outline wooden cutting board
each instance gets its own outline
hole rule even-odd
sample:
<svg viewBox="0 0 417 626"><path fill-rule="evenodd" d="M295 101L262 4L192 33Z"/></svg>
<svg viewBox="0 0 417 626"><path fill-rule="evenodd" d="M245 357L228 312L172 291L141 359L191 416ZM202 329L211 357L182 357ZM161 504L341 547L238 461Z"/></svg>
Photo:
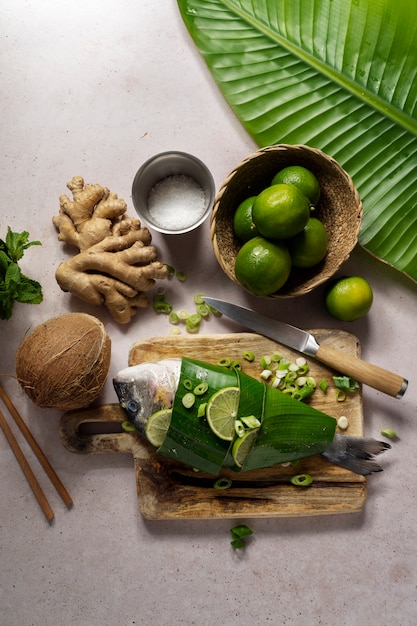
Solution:
<svg viewBox="0 0 417 626"><path fill-rule="evenodd" d="M111 453L131 453L134 460L139 510L146 519L285 517L359 512L366 502L366 478L328 463L321 455L304 459L295 467L276 466L272 468L240 473L225 471L221 474L232 479L231 487L224 490L213 489L213 485L217 478L181 465L163 457L138 433L125 433L120 425L126 418L124 411L116 403L66 413L61 417L60 434L64 446L72 452L86 454ZM183 356L214 363L223 357L241 360L244 372L257 378L260 374L259 357L278 352L294 361L300 354L264 337L250 333L213 335L183 335L152 338L135 342L129 353L129 365L166 358ZM347 434L363 436L362 390L349 394L344 402L337 402L334 385L330 384L327 393L317 390L310 400L312 406L336 418L345 414L349 421ZM318 341L348 354L360 356L359 340L349 332L334 330L312 330ZM311 375L319 381L324 377L331 383L335 372L308 357ZM291 475L307 472L313 476L313 483L307 488L294 487L290 482ZM252 364L242 360L242 353L249 350L253 351L257 358Z"/></svg>

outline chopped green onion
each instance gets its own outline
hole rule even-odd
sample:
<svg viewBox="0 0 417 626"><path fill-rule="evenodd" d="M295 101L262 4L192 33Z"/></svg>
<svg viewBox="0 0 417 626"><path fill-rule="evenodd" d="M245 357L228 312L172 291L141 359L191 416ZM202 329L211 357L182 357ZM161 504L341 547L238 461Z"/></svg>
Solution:
<svg viewBox="0 0 417 626"><path fill-rule="evenodd" d="M266 355L260 358L260 364L262 368L263 369L268 369L271 364L272 360L270 356Z"/></svg>
<svg viewBox="0 0 417 626"><path fill-rule="evenodd" d="M346 395L344 391L341 389L337 389L336 394L336 401L338 402L342 402L346 399Z"/></svg>
<svg viewBox="0 0 417 626"><path fill-rule="evenodd" d="M187 390L191 391L193 388L193 384L191 380L189 379L184 379L183 381L183 385Z"/></svg>
<svg viewBox="0 0 417 626"><path fill-rule="evenodd" d="M197 326L186 324L186 331L190 334L197 334L199 331L200 326Z"/></svg>
<svg viewBox="0 0 417 626"><path fill-rule="evenodd" d="M197 305L197 312L201 317L205 318L209 317L210 313L210 310L206 303L202 303Z"/></svg>
<svg viewBox="0 0 417 626"><path fill-rule="evenodd" d="M207 392L208 388L208 384L206 382L202 382L194 388L193 393L196 395L200 396Z"/></svg>
<svg viewBox="0 0 417 626"><path fill-rule="evenodd" d="M222 358L217 361L217 365L224 367L230 367L231 365L231 360L225 357Z"/></svg>
<svg viewBox="0 0 417 626"><path fill-rule="evenodd" d="M131 432L136 430L135 426L130 422L128 421L123 421L121 424L122 429L127 432Z"/></svg>
<svg viewBox="0 0 417 626"><path fill-rule="evenodd" d="M397 437L397 434L395 430L388 428L380 431L382 435L388 438L393 439Z"/></svg>
<svg viewBox="0 0 417 626"><path fill-rule="evenodd" d="M260 420L253 415L249 415L251 416L246 416L241 418L241 420L247 427L251 429L260 427L261 423Z"/></svg>
<svg viewBox="0 0 417 626"><path fill-rule="evenodd" d="M293 485L298 486L306 487L310 485L313 481L311 475L307 474L299 474L292 477L291 477L290 481Z"/></svg>
<svg viewBox="0 0 417 626"><path fill-rule="evenodd" d="M184 310L186 309L182 309L177 312L177 313L180 320L184 321L188 319L189 315L188 311Z"/></svg>
<svg viewBox="0 0 417 626"><path fill-rule="evenodd" d="M315 381L314 377L308 376L307 378L306 376L306 381L307 385L314 387L316 387L316 379Z"/></svg>
<svg viewBox="0 0 417 626"><path fill-rule="evenodd" d="M170 335L177 335L181 334L181 330L177 327L175 326L170 329Z"/></svg>
<svg viewBox="0 0 417 626"><path fill-rule="evenodd" d="M235 527L231 529L231 537L232 535L231 546L235 549L242 549L246 546L245 542L245 538L253 534L253 531L246 525L242 524Z"/></svg>
<svg viewBox="0 0 417 626"><path fill-rule="evenodd" d="M212 313L214 316L221 317L222 315L223 314L212 306L208 304L208 306L211 314Z"/></svg>
<svg viewBox="0 0 417 626"><path fill-rule="evenodd" d="M245 429L242 421L240 420L235 420L234 425L235 431L238 437L243 437L245 433Z"/></svg>
<svg viewBox="0 0 417 626"><path fill-rule="evenodd" d="M241 370L242 368L240 361L236 360L231 363L231 368L237 370Z"/></svg>
<svg viewBox="0 0 417 626"><path fill-rule="evenodd" d="M264 369L261 373L260 376L263 380L267 380L271 377L272 373L272 371L268 369Z"/></svg>
<svg viewBox="0 0 417 626"><path fill-rule="evenodd" d="M202 403L198 406L197 413L197 417L200 418L204 417L206 413L207 402L203 403Z"/></svg>
<svg viewBox="0 0 417 626"><path fill-rule="evenodd" d="M222 477L217 480L213 485L214 489L221 490L227 489L231 487L232 483L232 480L224 477Z"/></svg>
<svg viewBox="0 0 417 626"><path fill-rule="evenodd" d="M175 325L179 323L180 319L177 313L173 311L172 310L169 314L169 323L173 325Z"/></svg>
<svg viewBox="0 0 417 626"><path fill-rule="evenodd" d="M176 279L177 277L178 281L183 282L186 280L186 275L185 273L181 271L177 271L176 274Z"/></svg>
<svg viewBox="0 0 417 626"><path fill-rule="evenodd" d="M277 363L284 357L279 353L274 353L271 358L272 361L276 363Z"/></svg>
<svg viewBox="0 0 417 626"><path fill-rule="evenodd" d="M194 303L198 305L200 304L204 304L205 303L204 298L204 294L200 293L199 293L194 296Z"/></svg>
<svg viewBox="0 0 417 626"><path fill-rule="evenodd" d="M307 364L303 366L298 368L297 372L299 376L302 375L304 375L308 373L310 369L309 364L308 366Z"/></svg>
<svg viewBox="0 0 417 626"><path fill-rule="evenodd" d="M194 313L189 316L186 321L187 323L188 324L192 326L196 326L200 325L202 317L197 313Z"/></svg>
<svg viewBox="0 0 417 626"><path fill-rule="evenodd" d="M161 287L157 289L153 297L153 302L156 302L165 301L165 289L162 287Z"/></svg>
<svg viewBox="0 0 417 626"><path fill-rule="evenodd" d="M183 406L188 409L192 408L195 402L195 396L193 393L189 392L183 396L182 401Z"/></svg>
<svg viewBox="0 0 417 626"><path fill-rule="evenodd" d="M303 367L307 365L307 362L305 358L303 357L298 357L297 359L296 357L295 364L296 364L298 368Z"/></svg>
<svg viewBox="0 0 417 626"><path fill-rule="evenodd" d="M322 379L319 384L320 389L321 389L325 394L328 388L328 382L324 379Z"/></svg>
<svg viewBox="0 0 417 626"><path fill-rule="evenodd" d="M172 310L172 305L167 302L158 301L153 303L153 307L154 309L157 313L166 314L168 315Z"/></svg>
<svg viewBox="0 0 417 626"><path fill-rule="evenodd" d="M254 352L250 351L248 351L243 353L243 359L249 362L253 362L255 358L255 356Z"/></svg>
<svg viewBox="0 0 417 626"><path fill-rule="evenodd" d="M166 266L169 273L169 275L172 275L176 272L175 271L174 267L168 264L165 264L165 266Z"/></svg>
<svg viewBox="0 0 417 626"><path fill-rule="evenodd" d="M337 421L337 425L340 429L345 430L347 429L349 424L348 419L346 416L340 416Z"/></svg>

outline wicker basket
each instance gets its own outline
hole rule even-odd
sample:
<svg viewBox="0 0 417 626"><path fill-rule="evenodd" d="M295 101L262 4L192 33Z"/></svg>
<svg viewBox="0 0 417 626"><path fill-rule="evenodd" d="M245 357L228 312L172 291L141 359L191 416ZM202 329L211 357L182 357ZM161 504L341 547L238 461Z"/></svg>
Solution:
<svg viewBox="0 0 417 626"><path fill-rule="evenodd" d="M323 261L316 266L308 269L292 269L290 277L283 287L267 298L287 298L306 294L333 276L343 262L347 260L357 242L363 213L363 207L358 193L350 177L335 160L317 149L302 145L290 145L280 144L260 149L245 159L232 171L219 190L215 200L210 223L211 240L216 257L223 270L235 283L239 284L234 273L235 259L241 244L233 233L233 215L240 203L248 197L256 195L263 189L269 185L274 175L281 169L289 165L301 165L313 172L319 181L321 192L320 199L313 214L324 223L328 234L328 251Z"/></svg>

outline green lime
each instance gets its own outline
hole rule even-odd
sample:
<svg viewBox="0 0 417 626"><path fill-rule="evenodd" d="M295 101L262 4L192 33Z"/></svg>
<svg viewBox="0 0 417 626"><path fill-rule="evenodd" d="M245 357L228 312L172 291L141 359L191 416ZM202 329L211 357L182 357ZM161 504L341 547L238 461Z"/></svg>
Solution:
<svg viewBox="0 0 417 626"><path fill-rule="evenodd" d="M237 439L234 443L232 447L232 456L235 463L238 467L243 467L248 455L253 447L257 438L259 429L251 429L246 432L243 436Z"/></svg>
<svg viewBox="0 0 417 626"><path fill-rule="evenodd" d="M145 435L149 442L156 447L160 447L163 443L171 421L172 409L162 409L151 415L147 421L145 429Z"/></svg>
<svg viewBox="0 0 417 626"><path fill-rule="evenodd" d="M256 196L252 196L243 201L238 207L234 215L233 226L234 233L241 241L245 242L259 234L253 221L252 216L252 208Z"/></svg>
<svg viewBox="0 0 417 626"><path fill-rule="evenodd" d="M320 263L326 254L328 245L328 238L326 229L322 222L316 218L310 218L303 230L287 242L288 248L292 261L293 267L304 268L308 268Z"/></svg>
<svg viewBox="0 0 417 626"><path fill-rule="evenodd" d="M302 230L306 224L310 216L310 203L306 196L294 185L284 184L278 184L267 187L255 199L252 210L252 214L253 220L259 232L265 237L272 239L286 239L294 236Z"/></svg>
<svg viewBox="0 0 417 626"><path fill-rule="evenodd" d="M325 304L327 309L332 316L339 320L346 321L353 321L367 314L372 305L373 299L373 294L372 289L368 282L363 278L358 276L352 276L339 279L334 282L327 291L325 297Z"/></svg>
<svg viewBox="0 0 417 626"><path fill-rule="evenodd" d="M246 290L255 295L264 296L270 295L278 290L284 285L288 278L291 270L291 257L285 245L279 242L272 242L262 237L258 236L243 244L236 256L235 267L235 274L238 281Z"/></svg>
<svg viewBox="0 0 417 626"><path fill-rule="evenodd" d="M238 387L225 387L212 395L207 404L206 413L206 417L211 430L221 439L229 441L233 440L235 433L235 421L238 411L240 391Z"/></svg>
<svg viewBox="0 0 417 626"><path fill-rule="evenodd" d="M315 175L305 167L296 165L292 165L280 170L274 177L271 183L272 185L285 183L295 185L309 200L314 207L317 203L320 196L320 185Z"/></svg>

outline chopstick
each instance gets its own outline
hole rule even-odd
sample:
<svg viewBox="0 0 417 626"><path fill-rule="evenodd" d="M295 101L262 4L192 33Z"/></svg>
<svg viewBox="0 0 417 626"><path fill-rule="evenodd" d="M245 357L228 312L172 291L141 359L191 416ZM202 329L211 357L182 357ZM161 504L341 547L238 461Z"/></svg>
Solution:
<svg viewBox="0 0 417 626"><path fill-rule="evenodd" d="M48 521L52 521L54 518L54 513L28 462L25 457L23 452L13 434L2 412L0 410L0 425L13 452L21 467L24 474Z"/></svg>
<svg viewBox="0 0 417 626"><path fill-rule="evenodd" d="M73 501L71 497L43 452L6 392L0 384L0 396L18 426L32 449L41 465L53 484L65 504L69 507L73 506ZM20 447L5 419L3 414L0 411L0 424L11 447L46 517L50 521L54 518L54 514Z"/></svg>

